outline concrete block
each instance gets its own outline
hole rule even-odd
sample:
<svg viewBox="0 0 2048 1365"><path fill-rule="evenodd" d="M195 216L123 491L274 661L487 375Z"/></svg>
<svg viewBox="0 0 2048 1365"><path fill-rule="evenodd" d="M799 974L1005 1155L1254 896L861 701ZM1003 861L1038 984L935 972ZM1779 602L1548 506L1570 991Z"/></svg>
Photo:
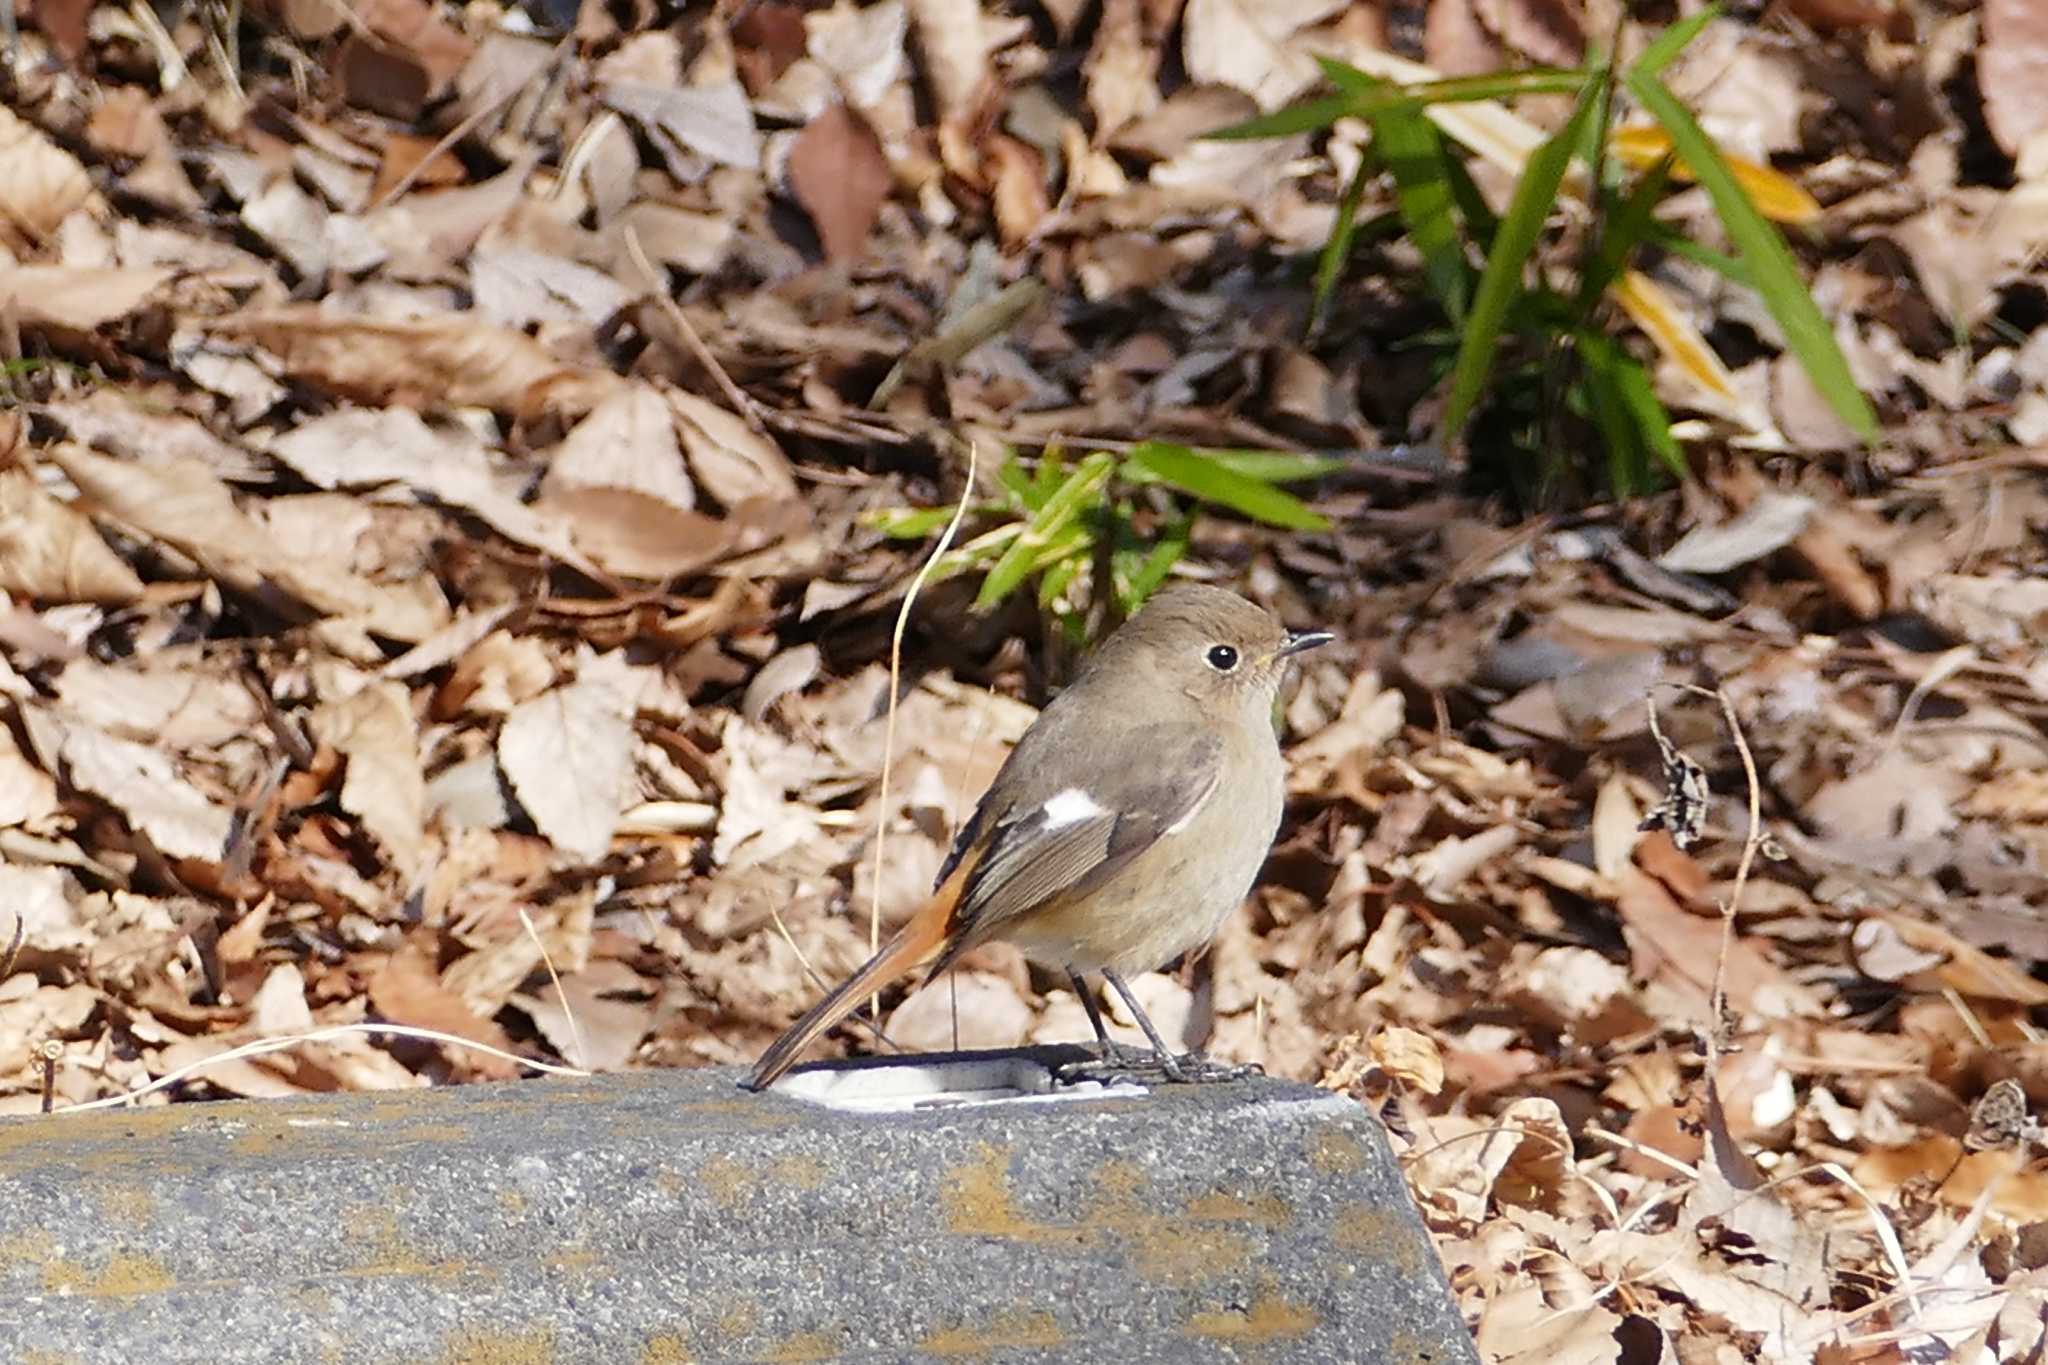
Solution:
<svg viewBox="0 0 2048 1365"><path fill-rule="evenodd" d="M1375 1120L1349 1101L1288 1082L1053 1092L1045 1071L1072 1049L806 1067L768 1095L740 1091L734 1071L677 1071L267 1102L239 1101L0 1122L0 1360L38 1363L331 1362L1003 1361L1460 1363L1477 1359Z"/></svg>

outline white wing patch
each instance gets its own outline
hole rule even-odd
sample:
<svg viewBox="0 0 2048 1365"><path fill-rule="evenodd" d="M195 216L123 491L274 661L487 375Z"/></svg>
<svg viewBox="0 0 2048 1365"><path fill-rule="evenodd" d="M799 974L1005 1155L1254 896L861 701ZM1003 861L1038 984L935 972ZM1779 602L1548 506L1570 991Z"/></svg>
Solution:
<svg viewBox="0 0 2048 1365"><path fill-rule="evenodd" d="M1078 788L1067 788L1057 793L1045 802L1041 809L1045 831L1054 830L1089 819L1104 812L1103 808L1087 793Z"/></svg>

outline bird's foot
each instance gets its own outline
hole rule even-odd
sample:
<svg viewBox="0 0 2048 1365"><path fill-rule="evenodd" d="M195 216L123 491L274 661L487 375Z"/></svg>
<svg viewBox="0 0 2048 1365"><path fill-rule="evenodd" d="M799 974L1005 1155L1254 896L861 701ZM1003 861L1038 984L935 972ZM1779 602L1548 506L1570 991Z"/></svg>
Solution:
<svg viewBox="0 0 2048 1365"><path fill-rule="evenodd" d="M1199 1084L1237 1081L1263 1072L1256 1063L1236 1064L1217 1061L1197 1052L1175 1055L1126 1044L1112 1043L1098 1046L1098 1055L1091 1059L1062 1066L1055 1071L1055 1080L1064 1086L1092 1082L1108 1086L1123 1083L1146 1084Z"/></svg>

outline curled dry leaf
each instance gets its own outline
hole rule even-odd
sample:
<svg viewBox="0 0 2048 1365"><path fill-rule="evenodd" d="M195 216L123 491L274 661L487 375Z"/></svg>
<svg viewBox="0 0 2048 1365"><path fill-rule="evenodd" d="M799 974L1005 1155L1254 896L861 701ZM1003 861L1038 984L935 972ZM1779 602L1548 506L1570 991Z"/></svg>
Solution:
<svg viewBox="0 0 2048 1365"><path fill-rule="evenodd" d="M143 583L130 567L107 547L88 519L38 488L33 477L21 469L0 470L0 590L41 601L116 604L135 601L143 591Z"/></svg>
<svg viewBox="0 0 2048 1365"><path fill-rule="evenodd" d="M591 863L605 857L620 816L631 796L633 732L627 696L612 670L587 663L577 680L517 706L506 718L497 745L499 762L517 798L543 834L563 850Z"/></svg>
<svg viewBox="0 0 2048 1365"><path fill-rule="evenodd" d="M20 714L45 768L58 773L75 790L103 800L168 856L215 862L223 856L232 826L232 811L206 797L179 772L171 757L156 748L111 736L92 726L69 721L42 707L23 707Z"/></svg>
<svg viewBox="0 0 2048 1365"><path fill-rule="evenodd" d="M753 498L788 499L796 497L796 483L785 456L772 440L748 427L741 418L710 401L680 390L670 389L664 393L676 416L677 428L698 483L728 508Z"/></svg>
<svg viewBox="0 0 2048 1365"><path fill-rule="evenodd" d="M1442 1055L1433 1040L1418 1031L1395 1026L1383 1029L1371 1038L1370 1051L1375 1063L1390 1076L1405 1086L1427 1096L1442 1092L1445 1077Z"/></svg>

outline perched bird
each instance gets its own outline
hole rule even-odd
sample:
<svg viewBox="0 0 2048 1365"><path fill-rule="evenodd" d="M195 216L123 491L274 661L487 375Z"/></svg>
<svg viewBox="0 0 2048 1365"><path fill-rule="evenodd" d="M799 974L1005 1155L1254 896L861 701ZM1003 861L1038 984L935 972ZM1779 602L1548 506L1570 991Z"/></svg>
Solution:
<svg viewBox="0 0 2048 1365"><path fill-rule="evenodd" d="M1244 1070L1169 1051L1124 980L1208 943L1248 892L1269 850L1282 816L1285 771L1275 728L1274 704L1290 658L1334 638L1324 631L1289 633L1271 614L1229 591L1203 585L1177 585L1158 592L1098 649L1024 734L955 841L932 895L877 954L766 1049L746 1083L757 1090L774 1082L809 1045L879 989L925 963L929 982L975 945L994 940L1014 943L1036 960L1066 970L1090 1016L1106 1067L1150 1067L1168 1080L1219 1080ZM1113 1045L1081 975L1100 972L1136 1016L1153 1048L1149 1056Z"/></svg>

